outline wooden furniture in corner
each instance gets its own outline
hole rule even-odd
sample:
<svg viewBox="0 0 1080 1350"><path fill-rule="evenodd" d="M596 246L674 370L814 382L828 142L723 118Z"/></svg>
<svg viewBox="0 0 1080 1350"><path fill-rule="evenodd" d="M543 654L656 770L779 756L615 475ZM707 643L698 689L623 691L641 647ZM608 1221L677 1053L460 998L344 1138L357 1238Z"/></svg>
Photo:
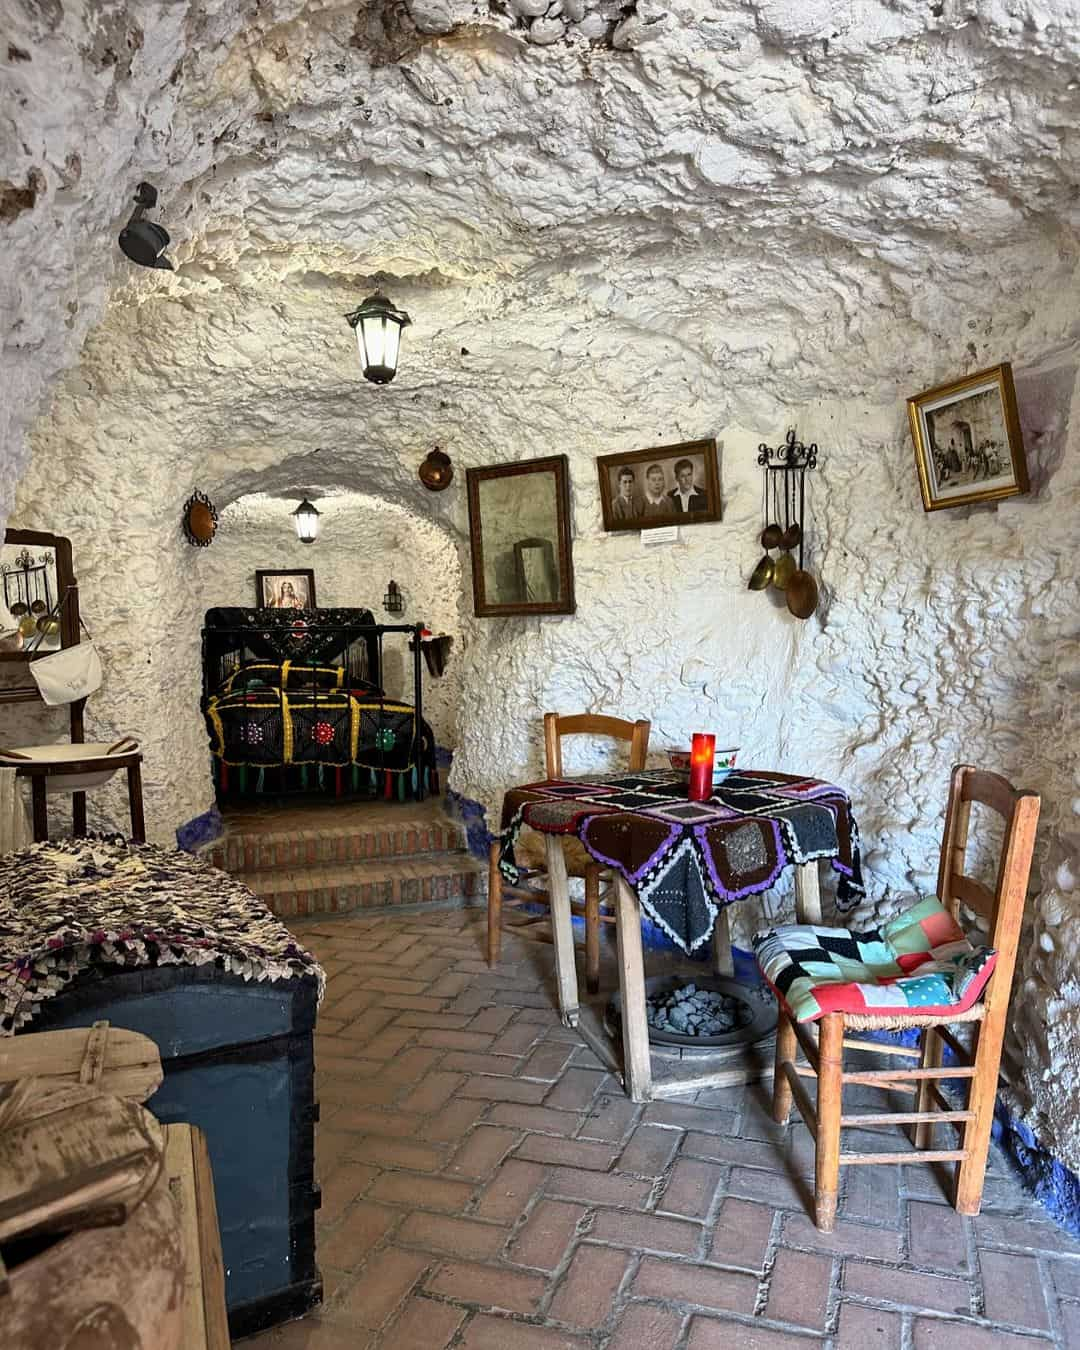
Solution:
<svg viewBox="0 0 1080 1350"><path fill-rule="evenodd" d="M45 1032L36 1032L0 1039L0 1086L24 1078L43 1078L58 1086L76 1084L97 1086L103 1093L143 1103L161 1086L164 1076L158 1047L149 1037L133 1031L113 1026L106 1020L98 1020L92 1026Z"/></svg>
<svg viewBox="0 0 1080 1350"><path fill-rule="evenodd" d="M2 543L54 550L58 597L62 602L59 615L61 648L74 647L80 640L79 586L73 571L72 551L70 539L45 532L7 529ZM36 684L32 681L25 685L0 687L0 704L42 701ZM84 711L86 698L73 701L69 706L70 738L73 744L85 742ZM73 833L77 836L86 836L86 792L74 792L72 796ZM48 655L49 651L33 652L20 651L16 652L0 652L0 663L29 663L39 656ZM35 799L35 819L38 810Z"/></svg>
<svg viewBox="0 0 1080 1350"><path fill-rule="evenodd" d="M636 771L645 768L651 723L643 718L633 722L601 714L561 715L549 712L544 715L546 774L549 780L562 778L563 774L561 741L564 736L586 734L629 743L629 770ZM591 858L574 838L560 841L566 875L584 878L585 903L571 902L571 912L585 917L586 988L594 994L599 989L599 927L601 922L615 924L615 916L601 912L601 886L612 874ZM512 885L503 878L499 869L500 844L496 839L490 849L488 900L488 965L496 964L500 956L503 906L551 904L550 894L547 888L548 866L528 864L522 869L518 884ZM525 918L513 926L517 929L545 920L545 915Z"/></svg>
<svg viewBox="0 0 1080 1350"><path fill-rule="evenodd" d="M177 1209L185 1258L183 1321L185 1350L229 1350L230 1340L226 1308L224 1270L211 1169L205 1136L197 1127L184 1123L166 1125L165 1165L170 1191Z"/></svg>
<svg viewBox="0 0 1080 1350"><path fill-rule="evenodd" d="M811 1024L795 1022L781 1004L778 1022L773 1100L773 1119L786 1122L793 1097L816 1143L815 1222L820 1231L831 1232L835 1222L840 1166L920 1162L956 1162L954 1207L963 1215L979 1214L989 1146L1001 1053L1040 806L1039 795L1012 787L1003 777L968 766L957 766L953 772L940 857L937 897L959 923L961 907L973 911L989 925L987 944L998 951L997 962L981 1001L959 1016L831 1012L820 1018L816 1036ZM1004 830L994 891L964 873L972 801L980 803L1004 818ZM906 1126L915 1150L904 1152L843 1152L841 1130L891 1124ZM843 1114L842 1093L847 1083L913 1094L913 1111ZM907 1069L844 1072L843 1055L845 1045L909 1060ZM920 1049L847 1037L848 1030L895 1031L911 1027L921 1028ZM938 1086L945 1079L969 1081L966 1106L957 1109ZM955 1148L935 1149L934 1129L947 1124L957 1137ZM968 1048L946 1028L961 1021L973 1023L972 1045ZM817 1101L812 1103L799 1078L817 1077ZM943 1067L944 1046L955 1054L955 1063ZM808 1063L797 1061L800 1047Z"/></svg>
<svg viewBox="0 0 1080 1350"><path fill-rule="evenodd" d="M34 842L46 842L49 837L47 798L49 777L56 776L102 773L109 770L126 769L132 842L146 843L141 771L142 755L137 743L131 737L125 737L111 746L102 746L102 753L96 758L54 758L46 760L35 760L17 751L0 747L0 762L6 767L13 767L17 777L29 777L31 782ZM85 791L72 793L73 798L83 798L81 828L78 822L74 831L76 837L85 835Z"/></svg>

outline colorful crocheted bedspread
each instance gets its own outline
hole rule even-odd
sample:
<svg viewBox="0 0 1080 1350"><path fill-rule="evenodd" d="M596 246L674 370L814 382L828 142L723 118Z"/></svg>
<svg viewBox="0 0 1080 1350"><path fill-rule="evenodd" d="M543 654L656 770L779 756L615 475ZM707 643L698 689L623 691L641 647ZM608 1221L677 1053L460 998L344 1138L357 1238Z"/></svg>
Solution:
<svg viewBox="0 0 1080 1350"><path fill-rule="evenodd" d="M246 980L275 981L304 977L317 980L320 1001L326 977L315 959L248 889L234 879L187 854L112 838L90 838L41 843L0 857L0 1034L10 1034L32 1020L43 1001L63 991L82 970L105 964L131 969L181 963L200 965L213 962Z"/></svg>
<svg viewBox="0 0 1080 1350"><path fill-rule="evenodd" d="M503 804L501 870L512 883L519 875L512 848L524 824L546 834L576 834L592 858L618 870L636 891L644 911L683 951L693 951L709 938L721 905L770 889L787 867L827 857L838 874L837 903L841 910L851 909L863 895L858 832L848 797L841 789L819 780L766 771L736 771L714 787L712 798L701 803L687 801L687 778L666 769L545 781L510 790Z"/></svg>
<svg viewBox="0 0 1080 1350"><path fill-rule="evenodd" d="M228 690L210 698L207 709L212 754L230 765L265 766L291 764L354 765L400 773L416 765L418 747L423 758L432 741L427 723L423 723L420 748L417 743L415 709L409 705L339 689L285 688L268 684Z"/></svg>

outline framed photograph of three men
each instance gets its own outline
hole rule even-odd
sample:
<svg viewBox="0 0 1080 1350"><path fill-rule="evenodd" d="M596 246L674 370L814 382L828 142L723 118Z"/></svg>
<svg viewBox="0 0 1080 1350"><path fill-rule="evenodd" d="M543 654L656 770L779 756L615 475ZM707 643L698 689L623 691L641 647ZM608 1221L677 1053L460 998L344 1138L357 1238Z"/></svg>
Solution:
<svg viewBox="0 0 1080 1350"><path fill-rule="evenodd" d="M630 452L601 456L597 459L604 526L606 531L650 529L661 526L714 522L722 519L716 444L715 439L704 439Z"/></svg>

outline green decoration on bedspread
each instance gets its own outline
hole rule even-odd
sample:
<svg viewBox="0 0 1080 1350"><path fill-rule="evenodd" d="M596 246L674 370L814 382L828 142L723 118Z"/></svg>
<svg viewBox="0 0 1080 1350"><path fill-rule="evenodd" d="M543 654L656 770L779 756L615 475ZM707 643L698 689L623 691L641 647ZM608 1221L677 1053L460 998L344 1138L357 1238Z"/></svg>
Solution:
<svg viewBox="0 0 1080 1350"><path fill-rule="evenodd" d="M393 749L396 741L396 734L390 727L381 727L376 734L375 739L375 745L378 750L385 752Z"/></svg>

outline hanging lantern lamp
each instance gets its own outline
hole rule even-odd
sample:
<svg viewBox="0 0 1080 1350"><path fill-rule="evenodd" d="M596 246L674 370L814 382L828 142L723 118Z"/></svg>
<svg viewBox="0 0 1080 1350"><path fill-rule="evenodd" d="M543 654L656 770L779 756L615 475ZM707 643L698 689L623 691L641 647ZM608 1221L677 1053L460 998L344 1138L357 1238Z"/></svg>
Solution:
<svg viewBox="0 0 1080 1350"><path fill-rule="evenodd" d="M313 543L318 536L320 514L312 503L306 497L291 514L293 518L298 538L302 543Z"/></svg>
<svg viewBox="0 0 1080 1350"><path fill-rule="evenodd" d="M385 611L394 614L401 614L404 609L404 598L396 582L390 579L383 602Z"/></svg>
<svg viewBox="0 0 1080 1350"><path fill-rule="evenodd" d="M382 291L378 291L345 317L356 333L361 363L364 377L370 381L381 384L390 382L396 373L401 331L412 323L409 314L395 308Z"/></svg>

